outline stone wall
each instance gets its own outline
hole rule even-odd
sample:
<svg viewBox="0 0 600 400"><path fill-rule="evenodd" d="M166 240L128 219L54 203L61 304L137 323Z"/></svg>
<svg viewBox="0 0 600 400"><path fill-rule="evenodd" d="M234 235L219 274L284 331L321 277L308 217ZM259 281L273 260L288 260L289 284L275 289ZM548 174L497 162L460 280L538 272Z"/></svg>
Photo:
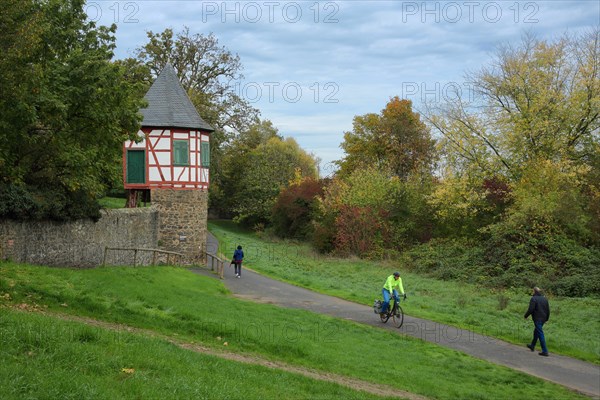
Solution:
<svg viewBox="0 0 600 400"><path fill-rule="evenodd" d="M104 210L98 223L88 220L62 223L49 221L38 221L18 222L7 220L0 220L0 259L8 259L18 262L46 265L83 267L97 266L103 264L106 247L119 248L158 248L158 211L151 208ZM133 265L134 251L119 251L111 250L106 252L106 263L112 265ZM146 252L139 252L136 256L136 264L146 265L151 263L153 254Z"/></svg>
<svg viewBox="0 0 600 400"><path fill-rule="evenodd" d="M104 262L109 265L134 265L145 265L178 261L173 258L169 260L167 256L158 254L156 259L152 252L127 250L106 250L106 248L126 248L161 249L184 254L184 259L180 261L186 264L200 264L205 262L204 250L206 245L208 192L204 191L159 189L152 191L152 208L146 208L103 210L99 221L84 220L71 222L33 221L19 222L8 220L0 220L0 260L9 259L16 262L57 266L91 267L100 265Z"/></svg>
<svg viewBox="0 0 600 400"><path fill-rule="evenodd" d="M206 245L208 192L199 190L152 189L151 194L152 205L159 211L159 235L158 240L160 248L185 254L185 264L200 264L205 262L204 250Z"/></svg>

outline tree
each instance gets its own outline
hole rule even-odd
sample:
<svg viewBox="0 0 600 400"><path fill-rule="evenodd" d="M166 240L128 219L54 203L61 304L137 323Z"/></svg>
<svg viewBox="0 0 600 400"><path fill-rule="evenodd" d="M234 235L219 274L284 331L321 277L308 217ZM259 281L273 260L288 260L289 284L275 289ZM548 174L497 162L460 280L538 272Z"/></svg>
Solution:
<svg viewBox="0 0 600 400"><path fill-rule="evenodd" d="M303 150L293 138L284 139L279 135L277 130L268 119L256 124L246 131L241 133L226 149L223 160L224 168L224 176L223 197L230 211L238 221L250 225L270 223L272 208L281 189L288 186L298 172L303 177L316 177L316 161L314 157Z"/></svg>
<svg viewBox="0 0 600 400"><path fill-rule="evenodd" d="M239 183L239 188L236 198L236 205L233 210L237 213L237 220L251 225L259 223L270 224L272 209L278 194L282 188L287 186L289 182L294 176L298 169L303 177L316 177L316 162L313 157L300 148L296 141L291 138L282 140L278 138L271 138L263 145L259 146L248 154L247 165L243 178Z"/></svg>
<svg viewBox="0 0 600 400"><path fill-rule="evenodd" d="M412 102L394 97L387 104L380 114L367 114L355 117L353 123L353 131L344 133L344 141L340 146L346 153L344 159L338 162L340 168L339 172L340 176L347 176L357 169L370 165L374 165L381 169L386 169L399 178L405 179L412 173L430 172L433 166L435 158L434 142L429 134L429 130L421 120L419 114L412 111Z"/></svg>
<svg viewBox="0 0 600 400"><path fill-rule="evenodd" d="M323 195L323 186L324 182L311 177L306 177L302 178L299 169L297 172L298 178L290 183L291 184L281 190L275 202L272 212L272 222L275 233L281 237L285 237L305 239L311 236L313 232L312 219L317 197Z"/></svg>
<svg viewBox="0 0 600 400"><path fill-rule="evenodd" d="M0 137L0 185L4 185L4 215L22 218L30 217L63 219L85 217L98 217L98 206L96 200L113 181L122 178L119 166L122 155L122 142L134 138L139 127L140 117L137 112L143 103L138 94L140 90L125 80L123 69L112 62L116 27L96 27L93 22L87 22L82 0L15 1L9 0L0 20L0 41L3 55L0 61L0 128L3 133Z"/></svg>
<svg viewBox="0 0 600 400"><path fill-rule="evenodd" d="M250 153L260 146L265 144L272 138L284 139L279 135L278 131L269 120L261 120L261 121L240 132L230 143L223 145L223 152L221 170L221 181L219 193L211 192L213 208L217 210L221 215L231 216L235 215L234 209L238 200L238 192L240 188L240 183L244 181L246 170L250 167L249 162L249 157Z"/></svg>
<svg viewBox="0 0 600 400"><path fill-rule="evenodd" d="M549 210L550 204L554 211L545 213L544 220L556 224L555 228L580 234L587 230L589 236L593 229L600 183L596 172L600 151L600 28L577 36L565 36L553 42L539 40L530 35L525 35L518 47L507 45L500 48L490 65L467 76L478 95L475 102L471 103L457 95L454 100L437 108L430 108L429 120L442 135L441 145L448 173L445 180L464 179L478 184L465 187L465 191L486 195L479 190L482 181L495 177L504 180L514 194L514 203L507 209L508 215L519 215L521 221L537 220L542 210ZM532 182L543 184L540 175L544 171L551 171L578 183L568 186L565 179L554 185L548 184L542 193ZM587 221L588 229L582 229L583 221Z"/></svg>
<svg viewBox="0 0 600 400"><path fill-rule="evenodd" d="M501 177L494 177L487 179L467 174L461 174L449 175L435 185L431 194L422 200L428 205L435 220L435 234L442 237L476 237L480 229L502 218L507 205L512 201L511 189Z"/></svg>
<svg viewBox="0 0 600 400"><path fill-rule="evenodd" d="M580 170L587 167L577 165L570 161L566 160L557 161L542 159L529 162L525 167L526 168L521 179L513 184L513 192L514 204L509 208L505 219L502 223L515 227L537 224L545 224L561 230L569 236L581 242L585 242L590 236L588 226L591 216L586 210L587 203L585 193L581 188L585 181L580 178L586 174Z"/></svg>
<svg viewBox="0 0 600 400"><path fill-rule="evenodd" d="M392 177L387 173L372 166L355 170L350 176L344 178L337 176L324 189L324 195L317 201L315 232L313 243L318 250L326 252L332 251L345 255L354 255L372 257L380 257L384 249L393 249L397 246L395 233L396 227L392 226L390 217L394 202L402 188L402 181L397 177Z"/></svg>
<svg viewBox="0 0 600 400"><path fill-rule="evenodd" d="M575 36L566 35L554 41L539 40L527 34L517 46L506 45L499 48L492 61L478 71L466 74L476 96L466 99L457 93L453 100L436 107L430 107L427 118L440 134L444 166L441 182L429 198L429 204L436 210L439 226L448 228L443 235L463 235L478 240L472 242L481 250L476 273L498 287L522 286L540 282L557 294L584 295L597 292L597 285L593 284L597 268L598 221L600 185L598 170L600 155L600 28Z"/></svg>
<svg viewBox="0 0 600 400"><path fill-rule="evenodd" d="M344 141L341 145L346 155L338 164L340 168L333 183L327 190L324 198L321 219L316 231L320 236L315 242L318 248L326 250L333 246L339 252L373 256L380 254L383 249L396 250L416 240L425 240L431 237L432 226L425 199L431 188L432 182L431 175L436 159L435 141L431 137L428 127L421 121L420 115L412 111L412 102L393 97L379 114L371 113L354 117L353 130L344 134ZM366 222L370 216L372 222Z"/></svg>
<svg viewBox="0 0 600 400"><path fill-rule="evenodd" d="M446 151L446 161L458 170L474 169L485 175L492 175L498 171L512 180L519 179L524 165L532 159L568 159L578 163L588 163L597 150L600 124L600 29L577 36L565 36L554 42L539 40L530 35L525 36L518 47L507 45L500 47L493 61L478 72L468 74L467 78L478 95L475 102L467 101L458 94L452 101L439 107L430 107L429 120L444 137L442 143Z"/></svg>

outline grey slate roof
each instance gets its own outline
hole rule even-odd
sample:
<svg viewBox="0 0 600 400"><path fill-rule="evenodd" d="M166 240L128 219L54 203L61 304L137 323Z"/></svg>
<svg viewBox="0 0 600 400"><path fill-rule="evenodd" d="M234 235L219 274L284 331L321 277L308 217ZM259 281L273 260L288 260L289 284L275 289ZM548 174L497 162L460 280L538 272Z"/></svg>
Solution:
<svg viewBox="0 0 600 400"><path fill-rule="evenodd" d="M168 63L161 72L144 97L148 103L148 107L140 109L140 112L143 116L142 126L153 127L171 127L195 129L200 129L210 131L215 130L202 119L193 105L182 86L173 67Z"/></svg>

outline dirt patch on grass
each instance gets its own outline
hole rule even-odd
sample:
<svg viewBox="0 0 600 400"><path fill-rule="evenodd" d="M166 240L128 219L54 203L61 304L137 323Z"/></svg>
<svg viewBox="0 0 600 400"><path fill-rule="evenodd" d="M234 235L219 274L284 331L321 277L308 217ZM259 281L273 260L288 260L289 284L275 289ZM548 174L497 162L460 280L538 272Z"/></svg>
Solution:
<svg viewBox="0 0 600 400"><path fill-rule="evenodd" d="M259 365L273 369L276 369L305 376L317 380L331 382L348 387L354 390L367 392L373 394L389 397L395 397L412 400L422 400L426 399L425 397L383 385L376 384L344 376L295 366L281 362L268 360L252 356L242 355L237 353L225 352L217 352L198 345L171 341L175 344L186 349L212 355L239 362L250 364Z"/></svg>
<svg viewBox="0 0 600 400"><path fill-rule="evenodd" d="M234 294L233 297L243 300L250 301L257 303L264 304L277 304L275 300L267 297L262 296L250 295Z"/></svg>
<svg viewBox="0 0 600 400"><path fill-rule="evenodd" d="M267 368L280 370L305 376L317 380L335 383L352 389L381 396L401 398L411 400L426 400L426 397L387 386L373 383L341 375L296 366L282 362L270 360L253 355L242 354L213 348L197 343L188 342L150 330L114 323L107 322L90 318L57 313L21 304L9 307L16 311L25 312L38 312L61 320L78 322L104 329L116 331L124 331L135 334L139 334L167 341L179 347L187 350L210 355L233 361L262 366Z"/></svg>

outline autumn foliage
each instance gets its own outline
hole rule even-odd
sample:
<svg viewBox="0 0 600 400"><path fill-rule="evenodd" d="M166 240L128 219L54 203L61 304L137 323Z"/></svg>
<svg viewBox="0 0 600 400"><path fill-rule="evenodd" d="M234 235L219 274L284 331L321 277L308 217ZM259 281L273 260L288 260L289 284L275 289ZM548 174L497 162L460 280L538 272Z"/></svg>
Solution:
<svg viewBox="0 0 600 400"><path fill-rule="evenodd" d="M435 160L434 142L427 127L421 119L419 114L412 110L412 101L395 96L389 101L379 114L367 114L355 117L353 123L353 131L344 133L344 142L340 145L345 152L345 156L339 163L340 167L339 176L347 176L357 169L372 166L389 171L392 175L405 179L416 172L430 172Z"/></svg>
<svg viewBox="0 0 600 400"><path fill-rule="evenodd" d="M356 255L368 258L381 258L384 249L393 247L391 231L392 231L391 224L389 218L389 211L381 208L377 208L370 206L342 206L338 215L335 221L335 233L334 244L337 253L341 255Z"/></svg>
<svg viewBox="0 0 600 400"><path fill-rule="evenodd" d="M600 29L577 36L566 36L553 42L542 41L526 35L520 45L501 47L492 64L469 76L479 96L473 104L461 98L428 109L425 125L408 100L393 97L380 113L370 113L354 117L352 132L346 132L341 146L346 155L338 163L340 170L317 199L312 240L317 249L336 255L376 258L397 254L403 261L403 267L445 279L455 279L501 288L541 285L551 293L569 296L600 295L600 125ZM429 135L429 127L436 133L436 141Z"/></svg>
<svg viewBox="0 0 600 400"><path fill-rule="evenodd" d="M294 238L308 238L312 232L312 211L317 197L323 194L323 182L312 178L306 178L294 183L281 191L273 207L272 222L275 233L281 237Z"/></svg>

